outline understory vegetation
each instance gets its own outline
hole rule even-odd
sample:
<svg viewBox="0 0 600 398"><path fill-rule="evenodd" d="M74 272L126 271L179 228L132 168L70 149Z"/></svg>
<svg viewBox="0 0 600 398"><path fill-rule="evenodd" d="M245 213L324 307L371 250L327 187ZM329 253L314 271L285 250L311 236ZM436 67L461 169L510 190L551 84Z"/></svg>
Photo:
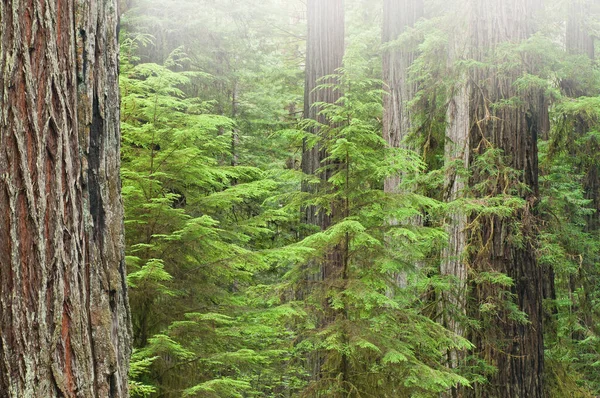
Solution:
<svg viewBox="0 0 600 398"><path fill-rule="evenodd" d="M600 72L593 45L600 32L600 13L593 1L547 1L521 38L494 41L491 29L485 46L466 39L493 18L473 5L482 1L388 1L418 16L387 41L385 18L392 14L383 1L349 0L345 1L343 63L330 74L316 76L316 91L334 93L335 100L318 99L308 105L318 117L302 112L311 96L304 93L308 63L306 49L317 33L307 29L316 2L265 0L136 0L124 2L121 23L121 158L128 278L134 345L130 386L132 397L493 397L502 389L509 396L525 397L512 391L541 391L529 397L594 397L600 394ZM541 385L515 387L509 371ZM312 152L319 167L307 174L305 166ZM400 114L397 125L387 122L394 111ZM390 138L396 127L401 137L395 145ZM397 83L401 101L391 101Z"/></svg>

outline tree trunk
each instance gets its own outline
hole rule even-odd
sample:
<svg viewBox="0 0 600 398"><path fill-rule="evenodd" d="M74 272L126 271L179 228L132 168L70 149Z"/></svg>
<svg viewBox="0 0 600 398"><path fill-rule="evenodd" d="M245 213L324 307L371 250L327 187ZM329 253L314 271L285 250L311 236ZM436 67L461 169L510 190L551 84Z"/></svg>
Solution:
<svg viewBox="0 0 600 398"><path fill-rule="evenodd" d="M466 299L467 263L466 258L467 236L467 215L459 210L455 210L450 213L446 230L448 234L448 245L443 249L440 270L440 275L452 278L452 288L441 293L441 323L449 330L460 336L464 336L464 328L460 318L466 316ZM471 114L469 93L471 88L467 76L462 75L458 82L454 93L452 93L447 112L447 120L445 154L445 159L449 166L445 184L445 202L452 202L462 197L466 184L465 177L461 173L461 169L468 169L469 159L469 131L471 124ZM457 368L463 355L456 351L450 351L448 355L448 365L452 368ZM464 47L457 45L451 51L451 61L455 62L462 57L458 49ZM456 38L455 43L461 41Z"/></svg>
<svg viewBox="0 0 600 398"><path fill-rule="evenodd" d="M385 49L383 56L383 77L385 94L383 101L384 110L383 121L383 137L391 148L410 148L405 141L411 130L411 121L408 103L413 99L417 89L416 85L409 80L409 70L416 57L416 52L405 48L401 48L396 44L391 44L390 48ZM382 39L383 45L393 43L408 28L412 27L424 14L423 0L384 0L383 13L384 17ZM384 182L384 192L398 193L402 175L396 175L387 178ZM407 272L400 272L395 277L398 286L407 287ZM421 224L421 219L414 219L415 224ZM390 223L395 224L397 220L390 220Z"/></svg>
<svg viewBox="0 0 600 398"><path fill-rule="evenodd" d="M591 201L591 206L596 211L586 217L585 231L597 237L600 227L600 168L595 155L598 151L600 144L596 139L591 139L582 146L572 149L574 156L582 158L581 162L578 166L579 172L584 175L583 184L585 198ZM595 41L590 28L586 23L586 19L591 13L592 2L588 0L574 0L569 6L566 30L566 49L569 54L587 56L593 63L595 55ZM583 324L589 329L599 332L600 328L594 321L598 311L594 309L591 294L594 290L599 277L595 269L595 263L586 258L579 270L579 275L572 277L570 285L572 294L576 294L576 290L583 286L580 302L580 311ZM587 114L579 114L574 122L573 142L577 142L587 134L597 128L598 121L594 116ZM588 87L577 88L573 81L565 80L562 85L566 95L574 97L585 96L595 97L598 93Z"/></svg>
<svg viewBox="0 0 600 398"><path fill-rule="evenodd" d="M584 22L589 15L591 10L591 0L572 0L569 6L566 34L566 48L568 53L573 54L587 55L592 61L595 57L594 37L590 33Z"/></svg>
<svg viewBox="0 0 600 398"><path fill-rule="evenodd" d="M130 352L130 326L123 247L123 213L120 192L119 164L118 13L116 0L92 2L65 0L5 0L0 3L0 202L0 397L124 397L128 396L127 375Z"/></svg>
<svg viewBox="0 0 600 398"><path fill-rule="evenodd" d="M328 125L329 122L325 116L320 114L321 108L314 103L325 103L334 104L341 96L341 92L337 89L332 87L324 88L316 88L322 84L333 84L337 83L336 79L323 79L323 77L335 74L338 68L342 67L344 52L344 13L342 0L307 0L307 19L308 27L304 98L304 119L316 120L319 124ZM327 155L325 151L320 144L309 147L306 139L303 146L302 163L302 171L308 175L316 175L318 169L324 166L323 161ZM322 211L318 212L316 207L311 206L306 209L304 221L307 223L320 226L325 230L331 223L331 218ZM315 187L304 184L302 188L304 192L315 192ZM332 172L320 174L321 181L326 181ZM319 135L319 129L311 127L310 132Z"/></svg>
<svg viewBox="0 0 600 398"><path fill-rule="evenodd" d="M383 137L392 148L407 147L405 141L410 131L411 125L408 103L413 99L417 89L416 85L409 80L409 69L415 60L416 52L400 48L396 45L385 50L383 56L383 77L386 94L384 100ZM408 28L413 26L423 15L423 0L384 0L384 9L383 34L382 40L384 44L395 41ZM386 179L384 188L386 192L396 192L400 183L401 176L394 176Z"/></svg>
<svg viewBox="0 0 600 398"><path fill-rule="evenodd" d="M335 74L342 65L344 53L344 9L342 0L307 0L307 20L308 26L304 105L304 119L316 120L321 126L331 125L329 119L320 113L322 109L317 103L334 104L341 96L341 91L337 87L317 88L320 84L333 84L340 83L334 78L322 78ZM327 152L323 142L326 138L323 129L312 127L309 132L318 136L319 143L311 147L306 139L303 146L302 171L308 175L318 175L320 180L318 185L303 183L302 191L314 193L324 193L331 189L327 185L327 181L342 165L326 164ZM319 261L319 275L307 275L308 280L324 281L323 286L327 285L329 281L344 279L345 259L343 246L338 245L331 248L324 258ZM304 210L303 221L308 224L316 225L322 230L329 228L333 222L343 216L343 206L339 203L331 203L329 209L308 206ZM328 377L324 373L322 365L328 360L322 353L317 353L316 357L310 361L312 377L316 380ZM323 302L323 311L320 315L319 326L323 329L334 319L335 315L327 302ZM308 265L307 269L314 268ZM333 370L334 376L338 373ZM341 373L346 374L342 368ZM325 166L325 171L320 170Z"/></svg>
<svg viewBox="0 0 600 398"><path fill-rule="evenodd" d="M480 321L482 329L474 332L471 339L477 348L478 354L497 368L497 372L489 377L489 384L476 386L469 394L479 397L543 398L542 274L536 258L536 223L535 208L538 198L538 176L537 137L541 129L539 93L532 90L518 92L513 82L523 74L523 67L514 67L500 73L492 66L484 68L474 68L471 79L473 85L470 93L471 123L469 137L472 156L470 166L472 171L471 186L480 185L479 191L473 194L481 198L508 193L517 194L526 204L507 219L492 215L479 215L469 219L472 223L469 239L473 254L470 259L472 269L476 275L492 275L499 272L510 277L515 285L506 287L484 280L472 283L472 302L471 315ZM533 17L540 6L540 0L471 0L472 14L470 29L472 57L477 61L490 62L490 51L505 42L517 43L529 37L533 31ZM502 150L501 156L494 156L497 171L508 175L501 178L494 177L486 168L479 168L475 160L490 148ZM516 312L506 303L513 299L517 309L526 315L527 322L515 318ZM520 102L508 105L497 105L502 101L518 96Z"/></svg>

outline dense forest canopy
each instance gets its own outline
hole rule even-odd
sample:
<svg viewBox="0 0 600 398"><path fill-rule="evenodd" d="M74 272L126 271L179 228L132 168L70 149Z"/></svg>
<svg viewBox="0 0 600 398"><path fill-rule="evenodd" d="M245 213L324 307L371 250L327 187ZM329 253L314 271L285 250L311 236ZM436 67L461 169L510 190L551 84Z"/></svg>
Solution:
<svg viewBox="0 0 600 398"><path fill-rule="evenodd" d="M600 28L600 8L595 1L485 0L169 1L127 0L121 22L122 168L129 287L133 323L132 396L145 397L592 397L600 394L599 138L600 84L595 48Z"/></svg>

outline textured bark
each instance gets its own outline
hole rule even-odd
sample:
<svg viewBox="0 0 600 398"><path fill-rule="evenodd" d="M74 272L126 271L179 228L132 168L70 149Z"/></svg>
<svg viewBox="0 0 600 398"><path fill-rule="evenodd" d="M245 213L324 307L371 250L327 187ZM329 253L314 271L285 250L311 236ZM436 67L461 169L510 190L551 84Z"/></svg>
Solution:
<svg viewBox="0 0 600 398"><path fill-rule="evenodd" d="M321 109L316 103L325 103L334 104L341 96L341 92L334 87L322 88L316 88L322 84L336 84L335 78L323 79L323 77L335 74L342 65L344 50L344 13L342 0L329 0L325 1L309 0L307 4L307 16L308 26L304 114L305 118L315 120L321 125L330 125L329 119L320 113ZM328 155L321 143L309 148L305 140L302 157L302 172L308 175L319 175L321 182L318 186L304 184L302 190L306 192L324 192L328 189L326 182L339 166L324 163ZM310 206L305 209L304 222L319 226L323 231L331 225L333 220L341 216L341 205L332 202L330 209L319 209L315 206ZM335 248L321 268L321 278L331 277L340 271L343 255ZM322 135L318 128L312 128L310 132L317 135ZM325 167L325 171L318 170Z"/></svg>
<svg viewBox="0 0 600 398"><path fill-rule="evenodd" d="M0 194L0 397L124 397L128 395L127 376L129 357L129 314L126 289L122 226L123 213L120 195L119 163L118 18L116 1L108 0L94 2L67 0L3 0L0 4Z"/></svg>
<svg viewBox="0 0 600 398"><path fill-rule="evenodd" d="M323 77L333 75L342 65L344 53L344 13L342 0L307 0L307 19L308 27L304 101L304 118L314 120L324 125L330 124L325 116L319 114L321 109L314 103L335 103L341 96L341 92L333 88L316 89L320 84L336 84L334 79L322 79ZM315 175L318 169L326 165L322 161L328 156L322 146L318 144L312 147L308 147L305 141L302 156L302 171L308 175ZM306 209L305 222L327 228L331 223L331 219L323 211L319 212L312 206ZM316 187L303 185L303 192L314 192ZM326 181L332 172L321 173L321 180ZM311 129L312 134L319 134L318 129Z"/></svg>
<svg viewBox="0 0 600 398"><path fill-rule="evenodd" d="M470 259L474 274L485 272L500 272L512 278L514 286L506 289L487 282L472 283L471 315L482 321L482 330L473 332L471 338L479 355L486 359L497 368L497 373L489 377L489 384L475 386L467 395L480 397L543 398L542 276L536 257L536 225L535 208L538 198L538 176L537 137L542 128L539 92L517 92L513 82L523 73L522 68L514 68L501 74L491 68L476 68L471 74L472 88L470 93L471 123L469 138L472 156L481 154L490 147L503 150L503 163L519 173L515 180L495 178L470 160L472 175L470 185L488 183L486 190L477 194L483 197L511 191L517 192L527 204L509 219L502 219L496 216L480 216L470 231L469 241L475 252ZM472 14L470 39L473 59L486 62L492 49L505 42L516 43L529 37L533 32L533 17L541 5L539 0L471 0ZM509 298L501 292L509 288L519 311L526 313L528 324L515 320L511 312L502 302ZM518 96L521 102L509 106L493 107L494 103ZM496 310L490 315L480 312L482 304L496 304ZM525 184L525 189L518 188L517 184Z"/></svg>
<svg viewBox="0 0 600 398"><path fill-rule="evenodd" d="M442 293L442 324L449 330L460 336L464 336L464 328L460 321L460 317L465 315L467 270L466 250L467 242L467 215L457 210L450 214L447 228L448 238L448 246L443 250L440 268L441 275L453 278L453 288ZM467 168L469 160L469 131L471 123L469 94L470 86L466 79L459 82L449 104L447 115L448 125L446 131L445 157L447 162L454 164L458 163L457 167L450 167L445 183L446 193L445 201L450 202L460 198L466 185L466 180L459 174L459 168ZM452 350L448 355L448 363L453 368L457 367L462 354Z"/></svg>

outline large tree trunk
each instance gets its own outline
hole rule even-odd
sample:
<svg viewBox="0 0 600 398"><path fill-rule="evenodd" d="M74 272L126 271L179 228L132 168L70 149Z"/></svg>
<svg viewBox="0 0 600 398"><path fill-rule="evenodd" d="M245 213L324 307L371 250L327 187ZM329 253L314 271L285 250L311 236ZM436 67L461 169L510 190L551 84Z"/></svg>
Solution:
<svg viewBox="0 0 600 398"><path fill-rule="evenodd" d="M302 157L302 171L308 175L318 175L320 184L303 184L302 188L303 192L324 193L330 190L327 181L342 165L326 164L325 160L328 154L323 142L326 138L324 130L330 123L327 117L321 114L322 109L317 103L333 104L341 97L341 91L337 87L317 88L322 84L333 84L338 83L335 78L322 79L336 73L342 65L344 50L344 9L342 0L307 0L307 20L308 26L304 105L304 117L318 122L323 128L314 127L310 128L310 133L317 135L320 143L311 147L305 139ZM330 249L323 259L318 260L319 275L307 275L308 280L323 281L323 288L331 281L344 279L345 249L340 244ZM343 216L343 207L341 203L331 203L329 209L312 206L305 207L304 222L316 226L325 231L336 220ZM310 362L312 377L316 380L328 378L324 373L323 364L328 360L322 353L318 353ZM324 329L335 317L334 311L330 308L328 302L323 302L323 311L320 315L319 326ZM332 374L346 373L343 368L339 372L330 369ZM315 268L308 265L307 269Z"/></svg>
<svg viewBox="0 0 600 398"><path fill-rule="evenodd" d="M120 131L119 126L117 0L94 1L52 0L0 1L0 216L0 397L124 397L128 395L127 376L130 348L130 323L126 289L122 226L123 211L120 195L119 160Z"/></svg>
<svg viewBox="0 0 600 398"><path fill-rule="evenodd" d="M524 69L517 67L499 72L494 67L474 68L471 78L473 84L470 95L470 102L472 118L469 136L472 157L470 164L472 175L470 183L473 188L480 183L479 191L474 194L481 197L513 193L524 199L525 205L509 218L483 214L471 219L470 244L473 254L470 259L474 275L492 275L497 272L508 275L515 284L507 288L484 280L472 284L472 315L481 322L482 329L473 333L472 340L479 354L498 369L489 379L489 384L476 386L471 395L479 397L491 397L532 398L543 397L542 274L536 258L536 225L535 208L538 196L537 137L541 127L539 92L518 92L513 82L522 75ZM540 6L540 0L471 0L472 14L470 33L472 56L476 61L489 62L490 51L505 42L516 43L529 37L533 31L533 17ZM501 173L508 172L507 177L497 178L484 168L479 168L474 159L493 147L502 151L501 159L496 160ZM526 315L527 321L518 320L514 311L505 302L513 299L502 291L509 290L519 311ZM519 96L519 103L497 106L500 101ZM510 174L503 166L514 170L516 174Z"/></svg>
<svg viewBox="0 0 600 398"><path fill-rule="evenodd" d="M344 53L344 13L342 0L307 0L307 19L308 27L304 99L304 118L314 120L323 125L328 125L329 121L325 116L320 114L321 108L314 103L335 103L341 96L340 90L333 87L323 88L316 88L322 84L336 84L336 79L322 79L326 76L334 75L342 65ZM302 171L308 175L315 175L318 169L324 166L323 161L327 155L321 144L310 147L305 140L302 157ZM304 221L310 224L318 225L325 229L330 225L331 221L324 211L318 212L316 206L307 207ZM314 192L317 187L304 185L303 191ZM321 179L325 182L332 172L327 173L321 173ZM318 128L310 128L312 134L319 134Z"/></svg>
<svg viewBox="0 0 600 398"><path fill-rule="evenodd" d="M466 314L467 263L466 259L467 235L466 231L468 221L466 213L455 209L449 215L446 230L448 234L448 245L443 249L440 268L440 275L451 278L451 289L441 293L441 323L449 330L460 336L464 336L464 327L461 320ZM449 166L445 181L444 201L451 202L461 197L466 186L465 176L463 170L469 167L469 130L471 126L471 112L469 95L471 86L466 75L462 73L451 96L447 112L447 120L445 154L445 159ZM456 62L465 56L461 52L464 42L455 36L454 45L450 57L451 62ZM448 353L448 365L452 368L457 368L464 354L453 350Z"/></svg>

